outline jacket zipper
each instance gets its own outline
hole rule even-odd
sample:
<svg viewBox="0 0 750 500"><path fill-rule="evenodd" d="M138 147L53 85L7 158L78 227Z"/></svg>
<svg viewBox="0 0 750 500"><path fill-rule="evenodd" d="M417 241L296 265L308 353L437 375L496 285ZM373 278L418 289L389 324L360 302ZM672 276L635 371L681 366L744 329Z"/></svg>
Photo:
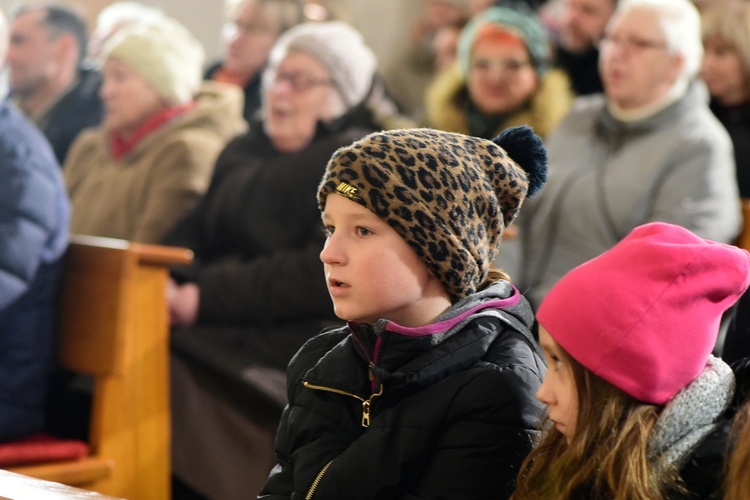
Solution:
<svg viewBox="0 0 750 500"><path fill-rule="evenodd" d="M320 470L310 487L310 488L305 497L305 500L311 500L322 478L330 466L333 460L331 460Z"/></svg>
<svg viewBox="0 0 750 500"><path fill-rule="evenodd" d="M383 385L381 384L378 392L371 395L370 398L366 399L362 397L348 392L333 388L315 385L304 380L303 385L309 389L325 391L356 398L362 402L362 421L361 423L362 427L369 427L371 418L370 415L372 399L383 394Z"/></svg>

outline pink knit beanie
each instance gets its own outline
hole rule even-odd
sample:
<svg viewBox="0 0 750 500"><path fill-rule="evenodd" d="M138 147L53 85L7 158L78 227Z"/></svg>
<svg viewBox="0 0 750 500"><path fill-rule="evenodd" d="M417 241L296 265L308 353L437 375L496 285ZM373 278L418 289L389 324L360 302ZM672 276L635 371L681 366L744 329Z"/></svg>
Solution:
<svg viewBox="0 0 750 500"><path fill-rule="evenodd" d="M592 372L641 401L654 404L664 404L701 373L716 342L721 316L744 292L750 283L750 253L736 247L702 239L682 227L664 223L650 223L637 228L610 250L572 270L553 287L540 305L537 320L567 353Z"/></svg>

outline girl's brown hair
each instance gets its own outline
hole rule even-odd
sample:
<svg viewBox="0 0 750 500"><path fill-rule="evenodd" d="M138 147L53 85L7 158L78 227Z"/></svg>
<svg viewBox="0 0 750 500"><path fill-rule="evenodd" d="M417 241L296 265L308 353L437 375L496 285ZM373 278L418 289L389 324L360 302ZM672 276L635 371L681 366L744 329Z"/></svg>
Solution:
<svg viewBox="0 0 750 500"><path fill-rule="evenodd" d="M734 449L730 452L726 467L725 486L724 484L725 492L724 496L725 500L742 500L750 498L750 400L748 400L737 414L732 425L732 436L736 439Z"/></svg>
<svg viewBox="0 0 750 500"><path fill-rule="evenodd" d="M571 368L579 397L578 417L575 434L569 443L546 417L543 423L541 439L523 463L517 478L517 488L511 499L542 499L607 498L616 500L637 498L642 499L662 499L665 493L678 486L680 476L674 468L648 454L649 437L662 407L641 402L594 374L563 352L564 360Z"/></svg>

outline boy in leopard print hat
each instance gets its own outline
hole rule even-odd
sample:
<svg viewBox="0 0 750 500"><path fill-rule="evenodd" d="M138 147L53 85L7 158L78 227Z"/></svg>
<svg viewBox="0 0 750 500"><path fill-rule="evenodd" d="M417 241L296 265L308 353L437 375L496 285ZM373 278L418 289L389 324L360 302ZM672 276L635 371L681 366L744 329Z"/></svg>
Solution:
<svg viewBox="0 0 750 500"><path fill-rule="evenodd" d="M318 193L319 206L324 210L327 196L333 192L343 195L369 209L395 229L427 264L431 271L443 284L454 299L460 299L477 291L484 282L497 252L503 231L515 218L526 196L535 194L546 180L546 155L537 136L527 127L516 127L507 130L493 141L430 129L409 129L375 133L336 152L330 161Z"/></svg>
<svg viewBox="0 0 750 500"><path fill-rule="evenodd" d="M531 446L542 408L535 396L545 372L544 363L529 330L534 319L529 304L507 279L490 269L504 228L514 220L526 196L542 187L546 172L546 154L539 138L527 126L509 130L493 141L427 129L397 130L373 133L333 154L318 192L327 239L320 255L335 313L348 324L320 333L301 348L288 366L288 402L275 438L278 462L259 498L299 496L303 498L506 498L512 491L515 473Z"/></svg>

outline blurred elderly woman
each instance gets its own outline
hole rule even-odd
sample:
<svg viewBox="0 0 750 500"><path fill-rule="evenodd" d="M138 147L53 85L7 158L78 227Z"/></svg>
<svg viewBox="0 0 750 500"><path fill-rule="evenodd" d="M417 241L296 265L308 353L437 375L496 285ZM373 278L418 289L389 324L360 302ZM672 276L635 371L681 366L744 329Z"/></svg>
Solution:
<svg viewBox="0 0 750 500"><path fill-rule="evenodd" d="M191 248L195 253L194 265L174 270L175 282L169 296L173 330L172 383L175 475L195 490L221 499L248 498L259 492L274 462L272 440L285 400L285 368L292 355L311 334L335 320L318 256L325 241L315 195L327 161L334 151L375 129L367 103L376 69L375 57L356 30L341 22L299 24L285 33L273 48L263 78L262 117L251 122L249 131L229 142L217 161L215 174L205 198L170 233L165 242Z"/></svg>
<svg viewBox="0 0 750 500"><path fill-rule="evenodd" d="M458 41L458 63L440 73L426 93L427 124L434 128L492 139L507 127L525 124L532 126L537 134L545 138L555 127L569 109L572 97L568 79L560 70L549 69L551 48L547 32L537 15L520 6L514 8L491 7L477 16L463 28Z"/></svg>
<svg viewBox="0 0 750 500"><path fill-rule="evenodd" d="M700 66L702 51L699 14L690 0L626 0L621 2L607 26L601 48L600 65L605 94L581 98L548 141L550 173L544 192L526 206L522 227L525 260L522 286L527 287L532 305L537 305L552 285L570 269L606 251L637 226L652 221L664 221L684 226L704 238L724 242L730 242L739 231L740 215L731 144L727 133L708 108L704 89L694 81Z"/></svg>
<svg viewBox="0 0 750 500"><path fill-rule="evenodd" d="M244 99L243 116L250 122L261 107L261 77L272 47L284 31L302 20L302 8L299 0L239 0L231 10L229 21L225 24L222 32L224 45L222 60L211 65L206 71L205 78L235 85L243 89Z"/></svg>
<svg viewBox="0 0 750 500"><path fill-rule="evenodd" d="M231 86L214 84L201 87L203 48L182 25L165 16L160 22L131 24L119 30L104 46L103 85L100 92L105 108L104 120L101 127L82 133L73 144L65 162L64 173L72 205L71 231L75 233L118 238L148 243L158 242L183 214L195 205L208 187L217 155L226 143L247 127L241 115L242 96L239 90Z"/></svg>

